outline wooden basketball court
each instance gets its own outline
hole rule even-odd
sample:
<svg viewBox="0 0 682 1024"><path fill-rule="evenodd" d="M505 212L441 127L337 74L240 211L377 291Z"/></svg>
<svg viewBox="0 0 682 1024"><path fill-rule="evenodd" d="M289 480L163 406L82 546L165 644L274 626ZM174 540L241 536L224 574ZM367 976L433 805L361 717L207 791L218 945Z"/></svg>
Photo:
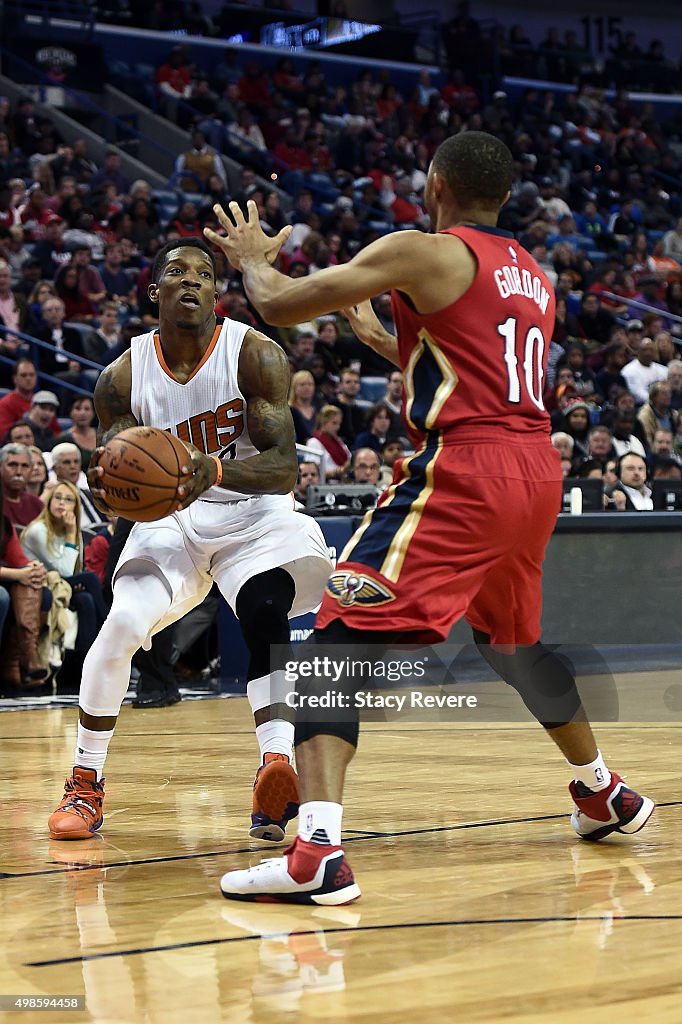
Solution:
<svg viewBox="0 0 682 1024"><path fill-rule="evenodd" d="M0 714L2 805L0 824L0 992L5 996L80 997L82 1008L8 1015L3 1019L47 1022L297 1022L527 1022L652 1021L678 1024L681 1019L682 876L679 726L673 723L606 724L597 731L608 762L659 803L654 817L643 833L593 846L579 841L570 828L566 768L538 725L375 722L365 727L349 779L344 843L364 897L347 908L306 908L224 901L217 886L222 873L272 855L245 834L257 751L246 699L190 702L155 711L124 710L107 764L107 813L102 835L86 842L61 843L48 840L45 820L59 798L75 740L75 711L56 709ZM641 696L666 673L624 676L620 685Z"/></svg>

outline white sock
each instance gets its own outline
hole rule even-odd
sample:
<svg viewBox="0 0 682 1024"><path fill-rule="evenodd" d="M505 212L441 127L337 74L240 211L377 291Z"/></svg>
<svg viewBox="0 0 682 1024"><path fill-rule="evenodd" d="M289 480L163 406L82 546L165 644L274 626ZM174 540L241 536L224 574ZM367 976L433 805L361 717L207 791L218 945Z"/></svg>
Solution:
<svg viewBox="0 0 682 1024"><path fill-rule="evenodd" d="M581 782L594 792L598 792L609 787L611 780L611 775L609 770L606 765L601 753L598 749L597 757L593 762L583 765L574 765L569 762L569 766L574 774L574 779Z"/></svg>
<svg viewBox="0 0 682 1024"><path fill-rule="evenodd" d="M78 725L76 746L74 753L74 766L95 769L97 773L97 781L101 781L109 744L114 734L114 730L106 731L96 731L85 728L79 721Z"/></svg>
<svg viewBox="0 0 682 1024"><path fill-rule="evenodd" d="M298 835L302 840L326 845L339 846L341 842L341 828L343 809L341 804L325 801L311 801L300 804L299 815Z"/></svg>
<svg viewBox="0 0 682 1024"><path fill-rule="evenodd" d="M291 762L293 754L294 732L294 724L280 719L275 719L257 726L255 730L261 753L261 761L266 753L279 753L288 756Z"/></svg>

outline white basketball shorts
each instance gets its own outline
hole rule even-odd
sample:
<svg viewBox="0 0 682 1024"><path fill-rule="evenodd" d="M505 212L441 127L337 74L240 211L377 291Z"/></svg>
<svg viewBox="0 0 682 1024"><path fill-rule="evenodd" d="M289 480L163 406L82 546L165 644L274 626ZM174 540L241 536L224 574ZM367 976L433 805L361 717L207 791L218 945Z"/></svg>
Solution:
<svg viewBox="0 0 682 1024"><path fill-rule="evenodd" d="M317 610L332 566L322 531L312 518L294 510L293 495L256 495L233 503L198 499L187 508L155 522L134 524L114 572L114 583L122 573L150 571L150 562L166 583L171 597L171 606L164 620L153 627L154 634L177 620L203 601L214 581L233 610L240 590L249 579L276 567L284 568L294 579L296 591L290 617Z"/></svg>

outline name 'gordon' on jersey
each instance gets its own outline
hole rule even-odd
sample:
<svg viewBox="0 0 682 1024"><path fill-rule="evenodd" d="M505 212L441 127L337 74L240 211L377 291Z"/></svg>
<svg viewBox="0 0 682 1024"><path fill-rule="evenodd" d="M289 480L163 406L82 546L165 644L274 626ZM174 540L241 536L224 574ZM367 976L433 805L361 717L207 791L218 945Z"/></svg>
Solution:
<svg viewBox="0 0 682 1024"><path fill-rule="evenodd" d="M235 321L218 318L216 329L203 357L190 376L184 383L177 380L165 362L158 334L155 330L133 338L131 344L131 367L132 373L131 410L139 424L167 430L184 441L190 442L205 454L234 459L242 459L258 454L250 438L246 416L246 399L239 389L238 378L239 358L244 337L251 327ZM201 500L230 501L248 499L250 495L213 486L201 496Z"/></svg>
<svg viewBox="0 0 682 1024"><path fill-rule="evenodd" d="M524 268L520 269L517 265L506 265L495 270L493 275L500 295L504 299L517 295L522 295L534 301L544 314L547 310L550 299L550 294L540 278Z"/></svg>
<svg viewBox="0 0 682 1024"><path fill-rule="evenodd" d="M415 449L431 439L434 431L449 432L472 426L478 440L483 429L509 437L509 432L521 434L525 444L535 438L546 444L551 423L543 404L544 378L555 317L555 297L550 283L530 254L505 230L478 225L461 225L441 232L458 238L468 247L476 262L475 278L468 289L449 306L430 314L419 313L409 299L396 290L391 293L401 363L404 367L404 418Z"/></svg>

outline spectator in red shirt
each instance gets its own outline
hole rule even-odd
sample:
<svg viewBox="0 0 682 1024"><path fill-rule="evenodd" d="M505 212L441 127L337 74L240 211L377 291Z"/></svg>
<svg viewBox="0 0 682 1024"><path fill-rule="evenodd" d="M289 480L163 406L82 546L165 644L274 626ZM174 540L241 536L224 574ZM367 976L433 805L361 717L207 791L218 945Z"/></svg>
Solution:
<svg viewBox="0 0 682 1024"><path fill-rule="evenodd" d="M295 73L295 69L291 59L287 57L283 57L278 61L276 69L272 76L273 85L286 97L289 99L295 100L299 98L303 90L303 82L300 76Z"/></svg>
<svg viewBox="0 0 682 1024"><path fill-rule="evenodd" d="M309 170L311 166L310 156L304 147L300 145L296 130L292 125L286 130L284 138L273 150L273 156L281 168L292 170Z"/></svg>
<svg viewBox="0 0 682 1024"><path fill-rule="evenodd" d="M103 585L104 581L107 560L115 527L118 517L112 517L105 527L100 530L85 547L84 558L86 570L94 573Z"/></svg>
<svg viewBox="0 0 682 1024"><path fill-rule="evenodd" d="M27 202L20 207L18 211L19 220L24 229L24 237L26 242L33 242L41 240L45 235L45 226L53 219L53 212L45 205L46 195L42 187L35 182L29 189Z"/></svg>
<svg viewBox="0 0 682 1024"><path fill-rule="evenodd" d="M46 575L45 568L37 562L27 560L18 540L14 526L1 511L4 501L2 484L0 479L0 634L10 606L14 609L14 641L10 648L6 639L0 657L0 671L5 682L17 686L38 684L47 676L48 670L40 662L37 647L42 590Z"/></svg>
<svg viewBox="0 0 682 1024"><path fill-rule="evenodd" d="M181 237L187 237L200 236L202 227L198 219L196 205L191 202L184 202L181 205L176 216L169 225L168 230L176 230Z"/></svg>
<svg viewBox="0 0 682 1024"><path fill-rule="evenodd" d="M97 305L107 297L107 291L101 276L99 272L91 262L92 254L91 248L84 244L77 244L73 249L71 265L77 268L79 272L79 292L92 303Z"/></svg>
<svg viewBox="0 0 682 1024"><path fill-rule="evenodd" d="M448 82L441 88L441 95L445 103L459 113L477 111L480 107L480 100L474 88L465 82L462 68L456 68L451 72Z"/></svg>
<svg viewBox="0 0 682 1024"><path fill-rule="evenodd" d="M15 389L0 399L0 440L6 436L11 425L20 420L31 410L33 396L35 392L37 381L37 375L35 367L31 360L21 357L16 363L12 377ZM55 412L49 426L55 437L60 435L61 429Z"/></svg>
<svg viewBox="0 0 682 1024"><path fill-rule="evenodd" d="M189 99L191 92L191 74L182 47L175 47L172 51L167 62L158 67L156 73L156 81L166 116L174 122L177 118L177 100L182 99Z"/></svg>
<svg viewBox="0 0 682 1024"><path fill-rule="evenodd" d="M25 445L12 442L0 449L0 474L4 496L1 512L16 527L24 527L41 513L43 506L40 498L28 492L27 487L32 462L30 449Z"/></svg>
<svg viewBox="0 0 682 1024"><path fill-rule="evenodd" d="M392 213L395 225L409 224L426 229L430 223L427 215L413 192L410 179L405 171L398 171L394 176L394 181L387 175L383 177L381 196L382 203Z"/></svg>
<svg viewBox="0 0 682 1024"><path fill-rule="evenodd" d="M78 267L73 264L69 264L59 270L55 279L55 287L57 294L64 304L64 320L87 323L93 321L97 312L97 307L87 296L82 293L80 286L80 276L82 272Z"/></svg>
<svg viewBox="0 0 682 1024"><path fill-rule="evenodd" d="M309 164L309 168L313 170L325 172L333 169L333 161L329 150L321 141L317 133L313 130L306 133L304 140L304 148Z"/></svg>
<svg viewBox="0 0 682 1024"><path fill-rule="evenodd" d="M243 74L238 83L240 101L248 106L251 111L259 115L269 106L271 102L269 81L260 65L256 61L251 61L246 64Z"/></svg>

